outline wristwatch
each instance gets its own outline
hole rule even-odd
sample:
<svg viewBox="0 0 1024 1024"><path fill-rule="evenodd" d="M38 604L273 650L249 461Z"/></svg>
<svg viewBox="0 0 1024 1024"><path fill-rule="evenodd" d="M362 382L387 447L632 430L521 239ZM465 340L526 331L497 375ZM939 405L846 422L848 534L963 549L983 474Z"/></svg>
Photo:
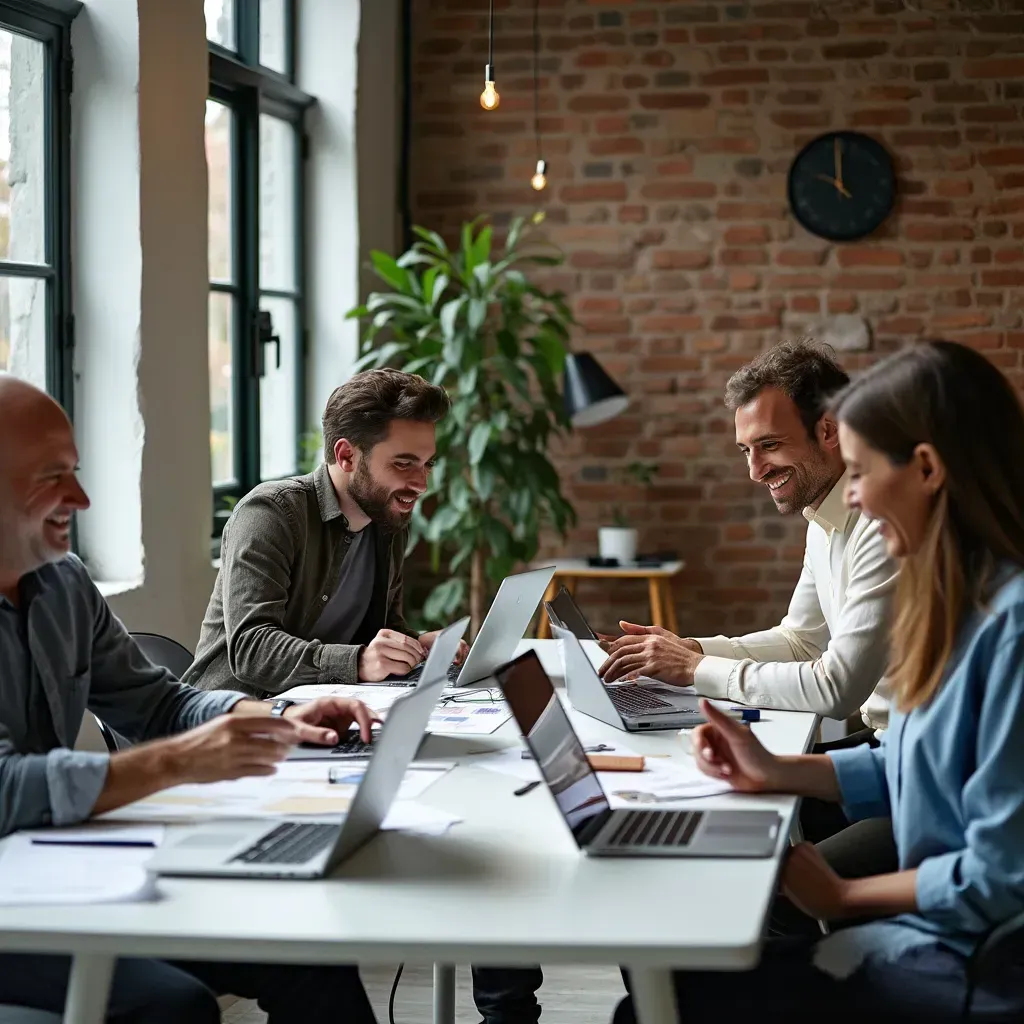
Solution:
<svg viewBox="0 0 1024 1024"><path fill-rule="evenodd" d="M271 717L282 717L286 709L297 703L296 701L281 698L275 701L272 706L270 713Z"/></svg>

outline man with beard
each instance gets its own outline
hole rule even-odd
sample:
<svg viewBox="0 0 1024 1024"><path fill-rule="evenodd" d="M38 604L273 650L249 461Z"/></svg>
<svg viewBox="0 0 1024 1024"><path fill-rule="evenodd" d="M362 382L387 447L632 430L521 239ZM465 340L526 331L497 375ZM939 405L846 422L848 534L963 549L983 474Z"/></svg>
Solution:
<svg viewBox="0 0 1024 1024"><path fill-rule="evenodd" d="M423 659L438 633L415 636L405 625L402 607L402 579L405 533L418 497L426 490L435 454L435 425L451 407L446 392L419 377L389 368L361 372L331 394L323 416L324 462L310 475L260 484L238 503L223 532L220 569L203 625L196 658L183 680L204 689L233 688L265 699L302 683L355 683L406 674Z"/></svg>
<svg viewBox="0 0 1024 1024"><path fill-rule="evenodd" d="M889 692L883 676L889 652L888 636L897 568L887 551L878 523L843 505L847 474L839 449L837 424L827 410L830 397L850 381L827 347L807 342L787 342L768 351L735 373L726 386L725 403L735 414L736 443L747 462L750 479L766 487L778 511L785 515L801 513L808 522L803 567L786 615L778 626L739 637L681 638L659 627L620 622L624 636L604 639L608 657L599 671L607 682L648 676L679 685L691 685L706 696L769 709L808 711L840 721L858 712L862 729L815 751L868 742L875 746L888 721ZM888 819L859 822L851 827L838 805L805 799L800 819L805 839L827 843L821 850L840 874L850 877L895 870L895 851Z"/></svg>
<svg viewBox="0 0 1024 1024"><path fill-rule="evenodd" d="M435 456L435 426L451 406L446 392L417 376L391 369L378 369L359 373L331 394L322 419L325 462L308 476L261 484L239 502L223 532L221 566L202 629L197 656L183 680L205 689L235 689L266 698L303 683L356 683L405 674L423 659L438 633L416 636L407 629L402 612L402 571L406 529L416 501L425 492ZM535 1024L541 1013L535 994L542 982L541 968L473 968L473 995L485 1024ZM469 651L464 642L458 660Z"/></svg>

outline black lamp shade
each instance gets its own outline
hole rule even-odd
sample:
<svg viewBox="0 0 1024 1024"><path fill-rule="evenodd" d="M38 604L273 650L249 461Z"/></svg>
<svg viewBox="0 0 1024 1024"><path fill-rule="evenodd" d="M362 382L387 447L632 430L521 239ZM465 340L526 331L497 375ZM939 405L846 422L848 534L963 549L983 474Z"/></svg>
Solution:
<svg viewBox="0 0 1024 1024"><path fill-rule="evenodd" d="M573 427L589 427L608 421L623 412L629 406L629 399L622 390L607 374L590 353L571 353L566 356L564 382L565 408Z"/></svg>

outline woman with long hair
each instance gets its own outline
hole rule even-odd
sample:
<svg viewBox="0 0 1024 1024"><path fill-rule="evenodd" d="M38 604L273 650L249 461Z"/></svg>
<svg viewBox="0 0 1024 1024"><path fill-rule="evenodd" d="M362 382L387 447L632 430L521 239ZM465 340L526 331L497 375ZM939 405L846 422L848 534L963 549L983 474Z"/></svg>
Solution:
<svg viewBox="0 0 1024 1024"><path fill-rule="evenodd" d="M692 745L701 770L745 792L786 792L840 802L852 820L891 815L900 871L856 880L838 877L809 843L792 849L781 880L786 895L814 919L855 922L822 939L770 939L760 966L746 975L679 973L676 986L682 1024L747 1020L940 1022L964 1020L967 958L989 931L1024 910L1024 412L1010 384L988 360L965 346L939 340L916 345L878 364L842 392L834 402L842 451L849 473L847 504L878 520L890 554L901 562L888 676L894 688L894 712L880 748L864 746L820 756L779 757L767 752L753 733L704 702L709 723L695 730ZM973 994L971 1021L1024 1021L1023 963ZM634 1019L629 998L616 1010L616 1024Z"/></svg>

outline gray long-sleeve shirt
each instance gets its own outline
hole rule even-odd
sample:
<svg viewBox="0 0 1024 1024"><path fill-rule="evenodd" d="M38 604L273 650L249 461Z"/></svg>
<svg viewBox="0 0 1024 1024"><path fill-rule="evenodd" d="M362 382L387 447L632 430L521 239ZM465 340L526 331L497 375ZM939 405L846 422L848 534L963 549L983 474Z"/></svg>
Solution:
<svg viewBox="0 0 1024 1024"><path fill-rule="evenodd" d="M49 824L72 824L88 817L106 781L109 755L71 751L85 710L91 711L132 742L164 737L193 728L233 707L245 695L228 691L202 692L177 682L169 672L150 663L109 608L78 559L72 554L21 579L18 608L0 596L0 836L17 829Z"/></svg>

